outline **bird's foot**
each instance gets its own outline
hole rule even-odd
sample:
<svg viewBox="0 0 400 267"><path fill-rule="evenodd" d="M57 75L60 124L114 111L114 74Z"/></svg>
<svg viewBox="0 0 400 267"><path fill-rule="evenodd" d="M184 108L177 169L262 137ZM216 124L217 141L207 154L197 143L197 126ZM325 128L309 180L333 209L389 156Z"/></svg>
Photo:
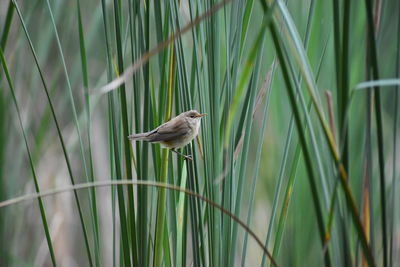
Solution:
<svg viewBox="0 0 400 267"><path fill-rule="evenodd" d="M183 155L183 157L187 160L188 160L192 161L193 159L191 155Z"/></svg>
<svg viewBox="0 0 400 267"><path fill-rule="evenodd" d="M183 157L187 160L188 160L192 161L193 159L191 155L185 155L179 152L174 149L171 149L171 151Z"/></svg>

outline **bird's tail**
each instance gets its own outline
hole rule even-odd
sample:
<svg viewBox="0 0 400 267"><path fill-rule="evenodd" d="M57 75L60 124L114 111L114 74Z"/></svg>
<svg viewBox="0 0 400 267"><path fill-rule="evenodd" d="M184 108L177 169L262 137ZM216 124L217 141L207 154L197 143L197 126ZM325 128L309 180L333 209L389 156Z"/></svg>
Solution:
<svg viewBox="0 0 400 267"><path fill-rule="evenodd" d="M148 141L149 132L144 133L134 134L128 136L128 139L131 140L144 141Z"/></svg>

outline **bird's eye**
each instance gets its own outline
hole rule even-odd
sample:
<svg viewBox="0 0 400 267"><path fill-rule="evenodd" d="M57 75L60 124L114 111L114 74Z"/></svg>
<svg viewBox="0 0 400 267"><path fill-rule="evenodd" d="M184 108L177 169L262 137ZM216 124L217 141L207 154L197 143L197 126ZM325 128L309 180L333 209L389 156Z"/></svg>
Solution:
<svg viewBox="0 0 400 267"><path fill-rule="evenodd" d="M189 117L194 118L195 118L195 115L192 115Z"/></svg>

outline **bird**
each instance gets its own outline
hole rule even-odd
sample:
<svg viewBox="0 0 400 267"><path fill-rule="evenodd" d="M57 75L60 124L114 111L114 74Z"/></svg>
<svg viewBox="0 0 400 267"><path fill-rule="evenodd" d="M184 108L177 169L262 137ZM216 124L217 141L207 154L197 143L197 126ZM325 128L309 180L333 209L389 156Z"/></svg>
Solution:
<svg viewBox="0 0 400 267"><path fill-rule="evenodd" d="M192 160L192 157L181 153L176 150L178 148L182 148L188 144L198 135L201 122L201 118L208 115L204 113L202 114L195 110L191 110L182 113L168 121L162 124L153 130L148 132L133 134L128 136L128 139L132 141L146 141L152 143L160 143L163 148L168 148L173 152L183 157L187 160Z"/></svg>

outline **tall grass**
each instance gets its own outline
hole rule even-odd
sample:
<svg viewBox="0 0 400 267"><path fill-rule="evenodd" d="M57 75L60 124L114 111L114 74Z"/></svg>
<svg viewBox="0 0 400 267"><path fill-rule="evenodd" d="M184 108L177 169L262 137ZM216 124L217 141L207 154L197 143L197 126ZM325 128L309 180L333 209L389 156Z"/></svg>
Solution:
<svg viewBox="0 0 400 267"><path fill-rule="evenodd" d="M0 183L0 265L169 266L253 266L394 266L399 264L398 215L395 211L399 190L397 162L399 58L399 4L395 1L375 1L355 2L334 0L328 5L322 2L217 0L199 1L139 1L135 0L67 1L10 1L0 3L1 64L0 81ZM156 144L128 141L127 136L132 133L148 131L182 112L193 108L208 114L202 121L199 137L179 152L193 156L194 161L187 161ZM326 102L323 96L328 89L333 97Z"/></svg>

